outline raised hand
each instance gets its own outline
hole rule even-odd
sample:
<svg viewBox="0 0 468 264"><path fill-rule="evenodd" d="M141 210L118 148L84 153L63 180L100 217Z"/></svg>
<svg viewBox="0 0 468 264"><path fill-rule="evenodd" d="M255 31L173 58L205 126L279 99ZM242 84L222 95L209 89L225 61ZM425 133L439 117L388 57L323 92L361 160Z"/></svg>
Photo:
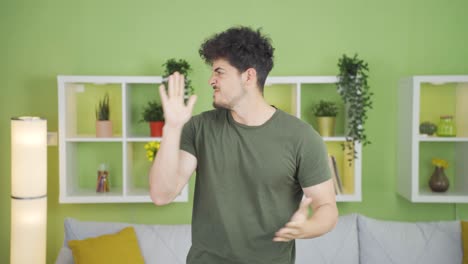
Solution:
<svg viewBox="0 0 468 264"><path fill-rule="evenodd" d="M169 76L168 83L168 91L167 93L165 87L162 83L159 87L159 91L162 103L164 113L165 121L165 126L177 128L182 128L185 123L192 117L193 108L197 98L196 95L192 95L189 99L186 106L184 100L184 76L176 72Z"/></svg>
<svg viewBox="0 0 468 264"><path fill-rule="evenodd" d="M302 200L300 205L297 211L293 215L288 223L282 228L276 232L273 241L278 242L288 242L294 239L303 238L306 236L307 231L307 223L309 212L309 208L311 204L312 200L311 198L307 198Z"/></svg>

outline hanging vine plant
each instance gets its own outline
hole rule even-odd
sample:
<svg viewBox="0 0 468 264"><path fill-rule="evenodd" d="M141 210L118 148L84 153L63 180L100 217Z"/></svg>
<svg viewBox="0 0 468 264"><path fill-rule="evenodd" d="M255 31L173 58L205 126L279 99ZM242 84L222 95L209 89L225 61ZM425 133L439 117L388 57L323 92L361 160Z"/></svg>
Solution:
<svg viewBox="0 0 468 264"><path fill-rule="evenodd" d="M347 120L346 143L354 147L354 142L361 142L363 146L371 143L367 137L364 125L367 119L367 113L369 109L372 109L372 103L371 98L373 94L370 90L368 83L368 64L364 61L358 58L357 53L353 57L349 57L344 54L339 60L338 64L339 70L337 89L345 104L347 115ZM352 162L352 157L356 158L356 151L348 145L348 149L353 151L347 153L352 156L347 161ZM345 149L344 144L342 149Z"/></svg>

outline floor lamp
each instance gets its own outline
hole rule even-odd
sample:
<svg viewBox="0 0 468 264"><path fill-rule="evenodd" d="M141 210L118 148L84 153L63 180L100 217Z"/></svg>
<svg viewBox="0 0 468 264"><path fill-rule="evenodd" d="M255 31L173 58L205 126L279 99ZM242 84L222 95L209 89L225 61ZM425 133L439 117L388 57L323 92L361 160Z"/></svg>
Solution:
<svg viewBox="0 0 468 264"><path fill-rule="evenodd" d="M11 119L11 227L10 258L11 264L42 263L46 263L46 231L47 209L47 120L36 117L20 117Z"/></svg>

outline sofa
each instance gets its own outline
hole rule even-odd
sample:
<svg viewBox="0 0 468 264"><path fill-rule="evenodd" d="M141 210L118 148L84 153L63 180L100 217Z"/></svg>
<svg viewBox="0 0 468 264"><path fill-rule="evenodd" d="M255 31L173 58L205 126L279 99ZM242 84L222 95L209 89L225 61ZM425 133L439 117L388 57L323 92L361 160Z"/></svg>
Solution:
<svg viewBox="0 0 468 264"><path fill-rule="evenodd" d="M296 264L326 263L331 264L337 263L356 264L416 264L420 263L429 264L458 264L462 263L463 254L460 221L424 222L407 222L385 221L374 219L358 214L339 216L338 223L334 230L318 238L296 240ZM139 247L146 263L183 264L191 244L191 225L151 225L105 222L90 222L67 218L65 222L65 234L64 243L56 260L56 264L66 264L73 263L72 251L67 246L68 240L79 240L117 232L127 226L133 226L137 237Z"/></svg>

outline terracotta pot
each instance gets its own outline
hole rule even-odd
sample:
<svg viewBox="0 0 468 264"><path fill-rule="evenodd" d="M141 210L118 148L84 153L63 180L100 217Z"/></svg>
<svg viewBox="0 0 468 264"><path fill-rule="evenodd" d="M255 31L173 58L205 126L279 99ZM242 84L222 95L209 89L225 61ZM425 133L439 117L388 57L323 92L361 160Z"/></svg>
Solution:
<svg viewBox="0 0 468 264"><path fill-rule="evenodd" d="M335 126L335 117L317 117L318 131L321 136L326 137L330 137L334 136Z"/></svg>
<svg viewBox="0 0 468 264"><path fill-rule="evenodd" d="M150 131L151 137L162 137L164 122L165 121L156 121L152 122L148 122L150 123Z"/></svg>
<svg viewBox="0 0 468 264"><path fill-rule="evenodd" d="M96 121L96 137L112 137L112 121L108 120L103 120L99 121L100 120Z"/></svg>

